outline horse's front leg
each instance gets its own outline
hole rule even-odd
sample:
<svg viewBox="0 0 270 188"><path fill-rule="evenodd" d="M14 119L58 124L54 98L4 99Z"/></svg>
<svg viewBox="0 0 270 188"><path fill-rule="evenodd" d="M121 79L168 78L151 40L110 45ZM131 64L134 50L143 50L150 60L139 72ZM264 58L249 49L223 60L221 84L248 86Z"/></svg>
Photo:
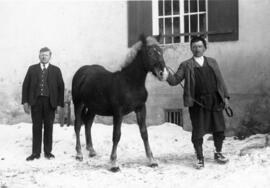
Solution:
<svg viewBox="0 0 270 188"><path fill-rule="evenodd" d="M141 136L143 140L145 148L146 154L146 155L149 161L149 166L152 167L157 167L158 165L156 161L154 160L153 156L149 143L148 138L148 134L146 124L146 110L145 103L144 105L137 109L136 110L136 116L137 120L140 130Z"/></svg>
<svg viewBox="0 0 270 188"><path fill-rule="evenodd" d="M111 154L110 158L111 164L111 169L109 169L113 172L118 172L120 169L118 164L117 163L117 149L118 143L120 139L121 135L121 127L122 119L122 115L116 114L118 115L114 115L113 120L113 145Z"/></svg>

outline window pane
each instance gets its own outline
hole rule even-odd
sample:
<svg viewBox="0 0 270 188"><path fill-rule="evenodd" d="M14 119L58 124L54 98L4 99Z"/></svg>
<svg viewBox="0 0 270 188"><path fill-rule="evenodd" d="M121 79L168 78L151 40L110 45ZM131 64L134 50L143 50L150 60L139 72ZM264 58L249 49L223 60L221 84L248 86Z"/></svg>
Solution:
<svg viewBox="0 0 270 188"><path fill-rule="evenodd" d="M164 34L163 27L163 18L160 18L159 21L159 33Z"/></svg>
<svg viewBox="0 0 270 188"><path fill-rule="evenodd" d="M199 0L199 11L206 11L206 4L205 0Z"/></svg>
<svg viewBox="0 0 270 188"><path fill-rule="evenodd" d="M198 31L197 28L198 30L197 25L197 16L199 15L191 15L190 17L191 31L192 32L197 32Z"/></svg>
<svg viewBox="0 0 270 188"><path fill-rule="evenodd" d="M174 15L178 15L180 13L179 10L179 0L173 0L173 13Z"/></svg>
<svg viewBox="0 0 270 188"><path fill-rule="evenodd" d="M171 35L172 33L172 19L170 18L165 18L165 34L167 35ZM164 43L172 43L172 37L166 37L166 42Z"/></svg>
<svg viewBox="0 0 270 188"><path fill-rule="evenodd" d="M158 3L158 7L159 11L158 15L161 16L163 15L163 0L159 0Z"/></svg>
<svg viewBox="0 0 270 188"><path fill-rule="evenodd" d="M206 14L201 14L200 13L199 18L200 32L205 32L206 30Z"/></svg>
<svg viewBox="0 0 270 188"><path fill-rule="evenodd" d="M197 12L198 11L197 6L197 0L190 0L190 12Z"/></svg>
<svg viewBox="0 0 270 188"><path fill-rule="evenodd" d="M171 15L172 14L171 10L172 10L171 4L171 0L165 0L165 15Z"/></svg>
<svg viewBox="0 0 270 188"><path fill-rule="evenodd" d="M181 18L178 17L174 18L173 23L174 28L173 33L175 34L179 34L180 32L180 19ZM174 43L179 43L180 41L180 36L176 36L175 38L174 36Z"/></svg>
<svg viewBox="0 0 270 188"><path fill-rule="evenodd" d="M184 26L185 28L184 29L185 33L189 33L189 16L184 16ZM189 42L189 36L185 36L184 39L185 42Z"/></svg>
<svg viewBox="0 0 270 188"><path fill-rule="evenodd" d="M184 13L188 13L189 11L188 10L188 6L189 0L184 0Z"/></svg>

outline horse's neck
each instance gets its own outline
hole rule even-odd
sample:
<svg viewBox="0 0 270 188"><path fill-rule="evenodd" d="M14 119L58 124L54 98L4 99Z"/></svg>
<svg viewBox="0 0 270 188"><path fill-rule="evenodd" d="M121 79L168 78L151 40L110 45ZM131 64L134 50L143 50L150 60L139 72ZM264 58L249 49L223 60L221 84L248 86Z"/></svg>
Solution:
<svg viewBox="0 0 270 188"><path fill-rule="evenodd" d="M124 75L126 75L124 76L129 78L127 79L137 84L144 84L146 79L147 73L147 71L145 69L141 55L137 55L135 59L132 62L122 69L121 74Z"/></svg>

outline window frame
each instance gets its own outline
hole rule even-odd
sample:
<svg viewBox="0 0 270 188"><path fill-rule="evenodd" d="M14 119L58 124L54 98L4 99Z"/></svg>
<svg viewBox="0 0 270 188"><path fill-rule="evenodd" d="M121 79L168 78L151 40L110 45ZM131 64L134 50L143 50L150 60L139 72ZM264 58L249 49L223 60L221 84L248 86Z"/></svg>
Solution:
<svg viewBox="0 0 270 188"><path fill-rule="evenodd" d="M178 0L179 2L179 14L174 15L174 14L158 16L159 7L158 6L159 0L152 0L152 29L153 35L159 35L159 19L161 18L165 19L166 18L174 18L176 17L180 19L179 23L180 33L174 34L173 32L174 28L173 19L172 20L172 24L171 28L172 28L172 35L168 35L161 33L162 37L163 35L162 42L160 42L164 45L181 44L189 43L190 41L190 37L193 35L203 35L207 36L208 32L208 0L205 0L205 11L200 11L199 8L198 8L197 12L190 12L190 6L187 7L189 8L187 13L184 12L184 0ZM205 14L206 25L205 26L205 31L190 32L191 30L191 26L190 22L191 22L190 16L193 15L202 15L200 14ZM185 16L189 16L189 31L187 34L185 31L185 24L184 22ZM165 38L166 37L172 37L172 42L170 43L166 43ZM197 25L198 31L200 28L200 24L199 17L201 16L197 16ZM173 37L177 37L177 36L181 37L179 42L174 42ZM165 0L162 0L163 4L163 11L164 13L165 5ZM189 40L185 42L185 36L189 36ZM163 24L163 31L165 31L165 24ZM197 7L200 7L199 6L199 1L197 0ZM171 6L172 7L173 1L174 0L171 0ZM188 1L190 5L190 0L188 0ZM171 8L172 12L174 10ZM165 21L162 22L165 23Z"/></svg>

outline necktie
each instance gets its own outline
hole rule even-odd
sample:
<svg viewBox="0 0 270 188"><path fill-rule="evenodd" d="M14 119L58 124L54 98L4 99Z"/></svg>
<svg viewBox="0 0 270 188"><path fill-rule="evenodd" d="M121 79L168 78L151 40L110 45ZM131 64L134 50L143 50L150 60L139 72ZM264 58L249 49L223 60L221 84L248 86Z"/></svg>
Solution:
<svg viewBox="0 0 270 188"><path fill-rule="evenodd" d="M41 64L43 65L43 71L46 71L46 67L45 64Z"/></svg>

